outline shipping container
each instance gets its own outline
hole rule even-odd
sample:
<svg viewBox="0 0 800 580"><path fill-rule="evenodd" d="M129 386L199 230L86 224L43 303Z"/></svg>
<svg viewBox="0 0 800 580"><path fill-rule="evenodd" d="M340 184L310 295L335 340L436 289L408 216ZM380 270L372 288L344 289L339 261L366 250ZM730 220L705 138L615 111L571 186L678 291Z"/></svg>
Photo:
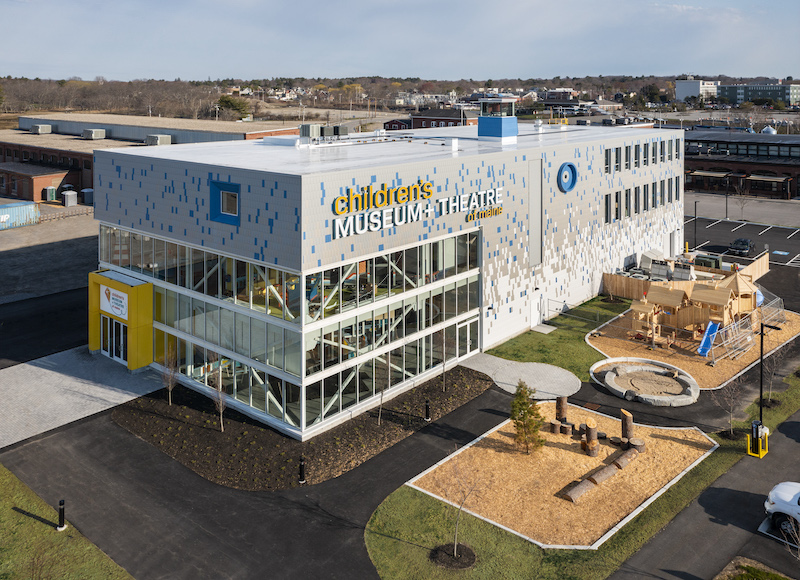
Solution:
<svg viewBox="0 0 800 580"><path fill-rule="evenodd" d="M18 202L0 206L0 230L8 229L30 225L34 225L40 223L40 210L38 205L33 202Z"/></svg>

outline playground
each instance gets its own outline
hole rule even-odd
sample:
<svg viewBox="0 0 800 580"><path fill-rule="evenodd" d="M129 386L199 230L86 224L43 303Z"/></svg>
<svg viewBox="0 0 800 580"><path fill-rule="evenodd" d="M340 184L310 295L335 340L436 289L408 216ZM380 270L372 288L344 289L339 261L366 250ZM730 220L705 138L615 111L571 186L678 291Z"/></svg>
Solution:
<svg viewBox="0 0 800 580"><path fill-rule="evenodd" d="M635 425L635 435L644 445L644 451L619 470L614 465L626 453L611 439L621 434L621 421L580 407L568 406L568 419L576 424L594 422L599 432L607 436L599 441L599 453L593 458L583 451L579 431L569 435L541 430L545 445L528 455L514 444L514 424L507 421L470 446L444 460L411 482L411 486L444 500L458 505L462 489L475 489L465 503L465 509L471 513L500 525L542 546L555 547L597 547L647 503L659 495L715 447L714 442L696 428L672 429ZM573 502L566 496L581 482L594 478L600 482ZM538 405L547 422L556 418L556 403L548 402ZM614 472L613 478L602 480L601 473Z"/></svg>

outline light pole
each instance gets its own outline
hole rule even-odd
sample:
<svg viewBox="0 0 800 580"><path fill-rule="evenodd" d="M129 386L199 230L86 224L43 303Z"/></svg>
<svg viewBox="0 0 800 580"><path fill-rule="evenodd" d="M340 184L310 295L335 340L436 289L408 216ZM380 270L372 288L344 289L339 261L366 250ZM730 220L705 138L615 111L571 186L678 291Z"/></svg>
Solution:
<svg viewBox="0 0 800 580"><path fill-rule="evenodd" d="M694 203L695 208L694 209L694 248L696 251L697 245L697 218L698 220L697 211L697 206L698 202L697 199Z"/></svg>
<svg viewBox="0 0 800 580"><path fill-rule="evenodd" d="M760 335L761 333L760 342L760 387L759 410L759 422L763 425L763 394L764 372L763 364L764 358L764 329L767 328L775 330L781 330L781 328L773 325L766 324L762 321L760 325Z"/></svg>
<svg viewBox="0 0 800 580"><path fill-rule="evenodd" d="M726 212L725 219L728 220L728 208L729 190L729 186L730 176L726 174L726 185L725 202L725 206Z"/></svg>

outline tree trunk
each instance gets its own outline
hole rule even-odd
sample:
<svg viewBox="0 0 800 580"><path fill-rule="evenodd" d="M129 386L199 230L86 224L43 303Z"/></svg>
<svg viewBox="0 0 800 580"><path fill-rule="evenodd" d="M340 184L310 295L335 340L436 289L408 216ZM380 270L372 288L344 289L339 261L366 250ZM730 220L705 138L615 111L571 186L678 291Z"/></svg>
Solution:
<svg viewBox="0 0 800 580"><path fill-rule="evenodd" d="M567 403L568 397L562 396L564 397L558 397L556 403L556 419L562 423L567 422Z"/></svg>
<svg viewBox="0 0 800 580"><path fill-rule="evenodd" d="M634 437L634 430L633 417L631 413L624 409L621 409L621 428L622 430L621 437L629 440Z"/></svg>
<svg viewBox="0 0 800 580"><path fill-rule="evenodd" d="M582 481L564 494L565 497L574 503L577 503L578 499L585 493L596 487L594 483L588 479Z"/></svg>
<svg viewBox="0 0 800 580"><path fill-rule="evenodd" d="M625 468L630 462L638 456L638 452L634 449L630 449L624 453L617 458L612 464L621 469Z"/></svg>
<svg viewBox="0 0 800 580"><path fill-rule="evenodd" d="M639 438L632 438L629 442L632 449L635 449L639 453L644 453L646 448L644 440Z"/></svg>
<svg viewBox="0 0 800 580"><path fill-rule="evenodd" d="M616 474L620 470L614 465L609 465L592 475L587 478L589 480L593 482L598 485Z"/></svg>
<svg viewBox="0 0 800 580"><path fill-rule="evenodd" d="M561 424L558 420L554 420L550 422L550 428L551 432L556 434L560 433Z"/></svg>

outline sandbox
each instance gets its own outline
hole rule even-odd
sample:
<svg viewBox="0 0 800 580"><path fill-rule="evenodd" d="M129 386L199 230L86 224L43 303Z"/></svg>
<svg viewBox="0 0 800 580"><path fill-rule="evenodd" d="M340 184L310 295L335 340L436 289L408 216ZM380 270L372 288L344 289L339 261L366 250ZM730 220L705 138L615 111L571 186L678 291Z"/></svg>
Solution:
<svg viewBox="0 0 800 580"><path fill-rule="evenodd" d="M637 358L620 357L606 359L594 364L590 369L590 375L595 382L604 386L613 394L626 400L637 401L655 406L670 406L674 407L690 405L697 401L700 390L698 384L691 375L675 366L656 360Z"/></svg>

